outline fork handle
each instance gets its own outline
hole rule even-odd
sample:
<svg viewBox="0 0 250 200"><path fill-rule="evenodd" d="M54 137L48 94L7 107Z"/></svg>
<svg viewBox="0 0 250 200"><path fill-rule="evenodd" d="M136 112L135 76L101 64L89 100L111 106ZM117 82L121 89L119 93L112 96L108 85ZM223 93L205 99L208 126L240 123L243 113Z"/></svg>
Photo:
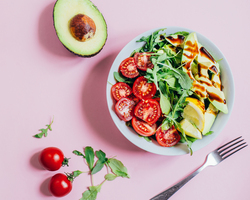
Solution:
<svg viewBox="0 0 250 200"><path fill-rule="evenodd" d="M195 171L184 179L179 182L173 186L159 194L149 200L166 200L168 199L183 186L190 180L194 177L207 166L205 165L202 166Z"/></svg>

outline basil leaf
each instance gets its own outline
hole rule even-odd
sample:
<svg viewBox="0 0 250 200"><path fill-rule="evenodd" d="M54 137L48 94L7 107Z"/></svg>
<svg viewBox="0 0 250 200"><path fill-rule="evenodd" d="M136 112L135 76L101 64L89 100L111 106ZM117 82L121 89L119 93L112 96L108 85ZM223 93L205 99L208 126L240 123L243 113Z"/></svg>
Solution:
<svg viewBox="0 0 250 200"><path fill-rule="evenodd" d="M116 159L112 158L111 158L109 159L108 160L108 166L111 168L112 172L118 176L123 177L129 178L129 175L127 173L127 169L123 164L122 162Z"/></svg>
<svg viewBox="0 0 250 200"><path fill-rule="evenodd" d="M90 169L91 171L93 169L94 161L94 156L95 158L94 152L92 147L89 146L85 148L85 158L87 162Z"/></svg>

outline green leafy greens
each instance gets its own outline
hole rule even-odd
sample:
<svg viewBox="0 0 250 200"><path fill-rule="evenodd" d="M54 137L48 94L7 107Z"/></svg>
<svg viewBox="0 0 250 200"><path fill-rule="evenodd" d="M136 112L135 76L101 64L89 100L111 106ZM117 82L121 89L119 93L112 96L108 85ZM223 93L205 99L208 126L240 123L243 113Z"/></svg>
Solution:
<svg viewBox="0 0 250 200"><path fill-rule="evenodd" d="M86 161L88 165L89 169L89 173L91 176L92 182L92 186L89 186L88 190L87 190L83 193L81 199L79 200L95 200L97 196L98 192L100 192L101 188L102 185L107 181L112 181L118 177L130 178L128 174L127 169L123 164L122 162L114 158L107 158L105 153L101 150L97 151L94 152L93 148L89 146L84 148L84 153L79 152L81 151L74 150L73 152L75 155L83 157ZM93 174L95 174L101 170L102 170L105 165L110 171L108 169L108 173L104 176L104 181L101 183L97 185L93 185ZM94 160L97 159L97 161Z"/></svg>
<svg viewBox="0 0 250 200"><path fill-rule="evenodd" d="M33 137L37 138L41 138L44 137L42 136L47 137L48 133L48 130L52 131L52 130L51 126L54 120L54 116L51 122L52 123L45 125L48 127L46 129L42 128L44 129L39 129L40 132L41 130L41 132L33 136Z"/></svg>
<svg viewBox="0 0 250 200"><path fill-rule="evenodd" d="M191 138L186 136L179 122L180 122L182 118L181 114L184 108L188 104L185 101L186 98L194 93L191 90L193 81L190 78L181 68L182 67L181 63L182 49L177 47L174 47L165 40L165 33L161 33L162 29L153 33L147 37L143 37L137 42L146 42L143 46L132 53L133 54L136 52L151 52L151 61L155 67L152 69L147 69L145 76L149 82L153 82L156 86L160 99L160 106L163 114L165 118L162 124L162 129L165 130L174 125L176 129L181 132L181 142L186 142L192 156L192 151L191 147L194 140ZM190 33L184 32L179 32L172 35L180 34L185 37Z"/></svg>

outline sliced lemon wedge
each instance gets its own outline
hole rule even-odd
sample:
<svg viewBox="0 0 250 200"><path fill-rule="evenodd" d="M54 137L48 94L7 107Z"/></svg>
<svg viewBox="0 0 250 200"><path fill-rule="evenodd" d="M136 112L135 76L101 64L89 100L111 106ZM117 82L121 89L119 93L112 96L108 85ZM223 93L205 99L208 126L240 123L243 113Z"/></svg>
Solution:
<svg viewBox="0 0 250 200"><path fill-rule="evenodd" d="M199 100L194 98L189 97L185 99L188 103L186 107L184 109L183 114L183 118L184 118L190 122L191 124L193 123L199 130L201 132L203 131L205 122L205 107L204 103Z"/></svg>
<svg viewBox="0 0 250 200"><path fill-rule="evenodd" d="M202 135L200 131L191 123L186 119L184 118L180 123L182 128L184 131L186 135L199 139L202 139Z"/></svg>

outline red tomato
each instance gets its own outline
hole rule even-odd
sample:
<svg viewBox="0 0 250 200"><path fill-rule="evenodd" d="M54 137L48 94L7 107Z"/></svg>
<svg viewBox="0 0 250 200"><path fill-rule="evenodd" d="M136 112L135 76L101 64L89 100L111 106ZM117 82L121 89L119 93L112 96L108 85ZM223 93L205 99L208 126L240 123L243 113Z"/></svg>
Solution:
<svg viewBox="0 0 250 200"><path fill-rule="evenodd" d="M111 92L113 96L116 101L120 100L122 97L126 97L132 94L132 90L130 86L127 84L123 82L119 82L115 84L111 87Z"/></svg>
<svg viewBox="0 0 250 200"><path fill-rule="evenodd" d="M132 125L135 131L139 134L143 136L151 136L155 133L157 126L156 124L151 125L135 117L133 117L132 120Z"/></svg>
<svg viewBox="0 0 250 200"><path fill-rule="evenodd" d="M51 179L49 183L49 190L53 196L60 197L67 195L72 189L72 182L68 180L68 178L65 174L59 173L55 175L51 178Z"/></svg>
<svg viewBox="0 0 250 200"><path fill-rule="evenodd" d="M54 171L58 170L61 166L63 166L64 159L64 155L62 151L59 149L55 147L47 147L49 148L45 148L40 154L40 156L39 158L40 162L43 166L46 169L50 171Z"/></svg>
<svg viewBox="0 0 250 200"><path fill-rule="evenodd" d="M136 53L134 56L135 61L137 65L137 68L143 71L145 71L149 68L150 69L152 69L154 66L151 61L150 58L151 57L150 52L146 52L148 53Z"/></svg>
<svg viewBox="0 0 250 200"><path fill-rule="evenodd" d="M137 65L136 67L135 61L133 57L129 57L122 61L119 67L120 71L125 77L130 78L134 78L138 76L139 74L138 70L137 69Z"/></svg>
<svg viewBox="0 0 250 200"><path fill-rule="evenodd" d="M122 98L116 103L115 107L115 111L117 115L121 120L125 121L129 121L132 119L133 111L132 113L135 104L136 103L132 100L124 97Z"/></svg>
<svg viewBox="0 0 250 200"><path fill-rule="evenodd" d="M136 104L141 100L132 93L130 96L127 97L135 102L135 104Z"/></svg>
<svg viewBox="0 0 250 200"><path fill-rule="evenodd" d="M162 130L162 129L160 126L156 132L156 139L160 145L166 147L170 147L175 145L180 141L181 137L178 132L173 125L172 127L167 130Z"/></svg>
<svg viewBox="0 0 250 200"><path fill-rule="evenodd" d="M137 117L150 124L154 124L158 120L161 115L161 111L159 103L156 100L152 99L146 99L148 100L143 100L138 103L135 107L134 113Z"/></svg>
<svg viewBox="0 0 250 200"><path fill-rule="evenodd" d="M154 83L147 83L147 79L145 77L141 76L142 77L137 78L134 83L133 86L133 91L134 95L141 99L149 99L153 97L155 95L156 91L156 87Z"/></svg>

